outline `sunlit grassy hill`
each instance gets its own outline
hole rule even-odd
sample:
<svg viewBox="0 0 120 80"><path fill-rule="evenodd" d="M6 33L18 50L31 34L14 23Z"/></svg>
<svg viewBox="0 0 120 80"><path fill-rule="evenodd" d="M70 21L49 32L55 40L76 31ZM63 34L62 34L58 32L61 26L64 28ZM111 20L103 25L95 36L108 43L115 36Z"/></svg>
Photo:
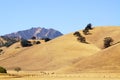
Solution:
<svg viewBox="0 0 120 80"><path fill-rule="evenodd" d="M20 43L19 42L14 44L8 48L4 51L4 54L0 55L0 66L3 66L7 68L8 69L12 70L16 67L21 67L22 70L27 70L34 71L32 70L43 71L53 71L70 72L89 71L96 70L101 71L105 70L108 71L112 70L117 71L120 67L119 63L120 59L119 52L120 54L120 45L119 43L106 49L103 49L103 41L105 37L112 37L115 43L119 41L120 41L120 27L110 26L112 27L107 26L109 27L94 27L94 29L89 31L92 34L88 35L83 35L82 31L81 30L79 31L86 39L86 40L89 44L79 42L78 40L77 42L77 37L72 34L74 33L67 34L60 37L54 39L48 42L41 44L35 45L31 47L24 47L26 48L21 47Z"/></svg>

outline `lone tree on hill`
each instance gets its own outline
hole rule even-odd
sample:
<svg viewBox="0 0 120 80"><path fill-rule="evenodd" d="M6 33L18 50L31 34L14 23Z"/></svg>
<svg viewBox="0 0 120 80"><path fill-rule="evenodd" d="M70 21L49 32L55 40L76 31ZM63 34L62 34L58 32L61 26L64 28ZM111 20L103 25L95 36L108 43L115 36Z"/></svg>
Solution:
<svg viewBox="0 0 120 80"><path fill-rule="evenodd" d="M16 67L14 70L18 72L22 70L21 69L20 67Z"/></svg>
<svg viewBox="0 0 120 80"><path fill-rule="evenodd" d="M112 45L113 39L111 37L107 37L105 38L104 39L104 48L110 47Z"/></svg>
<svg viewBox="0 0 120 80"><path fill-rule="evenodd" d="M87 24L87 26L85 27L85 31L87 28L88 30L92 30L93 28L92 29L92 24L91 23Z"/></svg>
<svg viewBox="0 0 120 80"><path fill-rule="evenodd" d="M90 30L94 29L92 28L92 24L90 22L85 28L83 31L84 34L86 35L90 34L89 31Z"/></svg>

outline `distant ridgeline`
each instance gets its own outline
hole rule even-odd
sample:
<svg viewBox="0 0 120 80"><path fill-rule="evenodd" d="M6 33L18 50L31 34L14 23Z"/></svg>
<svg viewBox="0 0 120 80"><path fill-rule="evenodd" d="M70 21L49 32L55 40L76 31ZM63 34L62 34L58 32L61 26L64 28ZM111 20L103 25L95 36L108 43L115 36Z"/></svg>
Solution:
<svg viewBox="0 0 120 80"><path fill-rule="evenodd" d="M26 39L27 40L33 38L33 36L37 39L53 39L59 36L64 35L62 33L56 30L52 29L48 29L37 27L39 28L33 28L26 30L16 32L4 35L0 37L0 47L3 46L7 46L8 47L12 44L21 40L22 39Z"/></svg>
<svg viewBox="0 0 120 80"><path fill-rule="evenodd" d="M25 39L29 39L34 36L38 39L43 38L48 38L52 39L57 37L63 35L62 33L56 30L52 29L48 29L37 27L39 28L33 28L26 30L20 31L13 33L4 35L4 36L11 37L16 37Z"/></svg>

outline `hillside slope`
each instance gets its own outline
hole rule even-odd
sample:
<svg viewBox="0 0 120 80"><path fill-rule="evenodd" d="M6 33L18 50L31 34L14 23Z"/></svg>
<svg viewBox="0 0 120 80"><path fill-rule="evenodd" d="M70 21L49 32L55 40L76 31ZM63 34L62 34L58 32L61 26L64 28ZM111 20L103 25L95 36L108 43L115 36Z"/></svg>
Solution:
<svg viewBox="0 0 120 80"><path fill-rule="evenodd" d="M112 46L104 50L99 52L94 55L87 57L81 60L78 60L77 63L74 64L74 66L67 68L66 68L65 72L76 72L74 73L79 72L120 72L120 44L118 44L113 46Z"/></svg>
<svg viewBox="0 0 120 80"><path fill-rule="evenodd" d="M0 65L7 67L9 69L13 69L15 67L19 66L24 70L56 70L62 68L62 67L71 65L76 59L82 58L87 56L92 55L101 50L92 44L89 44L81 43L77 41L75 36L73 36L72 32L71 34L65 35L52 40L51 41L44 44L41 44L27 48L26 49L19 52L17 50L21 50L20 49L16 49L16 52L14 51L15 49L14 47L15 43L13 46L9 47L9 51L10 52L6 51L3 56L2 54L0 57L5 56L9 53L9 54L13 56L7 58L5 57L4 58L4 59L0 61L1 64ZM43 65L44 64L46 65ZM40 66L41 65L43 66Z"/></svg>
<svg viewBox="0 0 120 80"><path fill-rule="evenodd" d="M24 70L33 70L46 71L50 70L54 71L58 71L63 70L63 72L75 72L84 71L97 70L101 70L101 69L101 67L103 67L102 69L111 69L109 66L112 66L112 70L114 66L113 63L118 67L114 70L116 70L120 68L119 63L119 56L120 50L119 52L120 45L118 44L117 44L106 49L102 49L103 45L103 39L108 36L112 37L113 38L115 42L120 41L120 37L118 37L120 34L120 27L95 27L94 29L90 31L91 35L82 35L87 38L86 39L89 44L84 43L80 43L72 33L65 35L62 36L52 40L46 43L37 45L31 47L25 48L20 47L22 48L15 49L15 45L19 44L20 45L19 43L12 45L14 46L9 47L9 54L13 56L8 57L8 53L7 49L3 55L0 55L0 65L5 67L8 69L13 69L16 67L21 67L23 71ZM81 31L80 31L81 33L83 32ZM115 52L115 56L114 54ZM4 55L4 59L3 57ZM109 65L107 66L105 65Z"/></svg>

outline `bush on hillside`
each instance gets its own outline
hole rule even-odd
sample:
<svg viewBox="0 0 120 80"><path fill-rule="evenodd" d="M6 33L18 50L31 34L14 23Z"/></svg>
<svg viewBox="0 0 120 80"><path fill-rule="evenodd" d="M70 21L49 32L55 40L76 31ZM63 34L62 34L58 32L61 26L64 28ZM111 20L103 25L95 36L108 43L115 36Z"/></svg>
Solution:
<svg viewBox="0 0 120 80"><path fill-rule="evenodd" d="M83 43L86 43L86 38L84 37L78 37L77 40Z"/></svg>
<svg viewBox="0 0 120 80"><path fill-rule="evenodd" d="M89 33L90 35L89 30L92 30L93 29L91 23L89 23L85 28L83 31L83 34L88 35Z"/></svg>
<svg viewBox="0 0 120 80"><path fill-rule="evenodd" d="M17 42L15 41L9 41L5 43L4 46L9 47L15 43Z"/></svg>
<svg viewBox="0 0 120 80"><path fill-rule="evenodd" d="M35 40L36 38L34 35L31 39Z"/></svg>
<svg viewBox="0 0 120 80"><path fill-rule="evenodd" d="M20 39L16 37L13 37L1 36L5 41L6 39L6 43L5 43L1 46L5 46L8 47L19 41L20 41Z"/></svg>
<svg viewBox="0 0 120 80"><path fill-rule="evenodd" d="M52 39L48 38L42 38L42 40L44 40L46 42L50 41Z"/></svg>
<svg viewBox="0 0 120 80"><path fill-rule="evenodd" d="M22 70L21 69L20 67L16 67L14 70L18 72Z"/></svg>
<svg viewBox="0 0 120 80"><path fill-rule="evenodd" d="M85 30L92 30L93 28L92 29L92 24L91 23L87 24L87 26L85 28Z"/></svg>
<svg viewBox="0 0 120 80"><path fill-rule="evenodd" d="M7 73L7 70L4 68L0 66L0 73Z"/></svg>
<svg viewBox="0 0 120 80"><path fill-rule="evenodd" d="M0 49L0 54L3 50L4 49Z"/></svg>
<svg viewBox="0 0 120 80"><path fill-rule="evenodd" d="M89 30L88 29L84 29L83 32L84 35L88 35L89 34Z"/></svg>
<svg viewBox="0 0 120 80"><path fill-rule="evenodd" d="M113 39L111 37L107 37L105 38L104 39L104 48L110 47L112 45Z"/></svg>
<svg viewBox="0 0 120 80"><path fill-rule="evenodd" d="M78 37L82 37L81 36L80 32L77 31L72 34Z"/></svg>
<svg viewBox="0 0 120 80"><path fill-rule="evenodd" d="M40 44L41 42L40 41L36 41L36 44Z"/></svg>
<svg viewBox="0 0 120 80"><path fill-rule="evenodd" d="M23 47L27 47L32 46L31 42L27 40L23 39L22 41L21 39L21 46Z"/></svg>

